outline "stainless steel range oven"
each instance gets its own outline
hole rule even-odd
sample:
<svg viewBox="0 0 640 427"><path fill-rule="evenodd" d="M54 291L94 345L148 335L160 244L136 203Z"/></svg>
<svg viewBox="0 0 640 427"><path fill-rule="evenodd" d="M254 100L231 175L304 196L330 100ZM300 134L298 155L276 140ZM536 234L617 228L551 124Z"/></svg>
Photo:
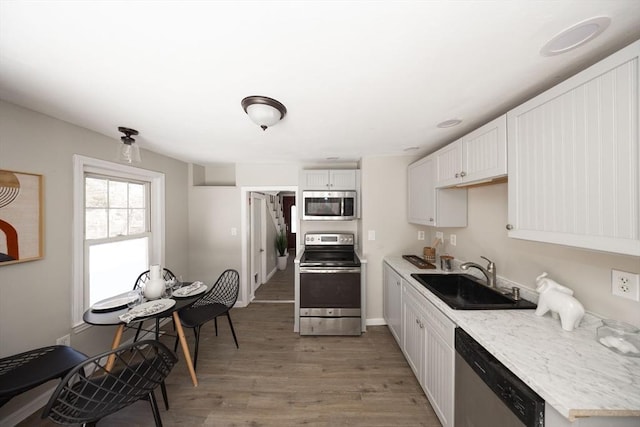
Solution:
<svg viewBox="0 0 640 427"><path fill-rule="evenodd" d="M360 261L355 252L353 234L337 233L310 233L305 235L305 251L300 260L300 335L361 335L361 272Z"/></svg>

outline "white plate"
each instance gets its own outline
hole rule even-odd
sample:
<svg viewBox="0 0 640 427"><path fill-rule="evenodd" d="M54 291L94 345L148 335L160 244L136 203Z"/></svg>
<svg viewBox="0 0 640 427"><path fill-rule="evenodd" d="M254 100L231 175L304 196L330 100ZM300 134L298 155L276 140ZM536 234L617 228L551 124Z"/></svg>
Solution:
<svg viewBox="0 0 640 427"><path fill-rule="evenodd" d="M112 310L118 308L127 306L127 304L135 299L135 296L126 294L122 294L98 302L94 304L91 308L92 310L97 311Z"/></svg>
<svg viewBox="0 0 640 427"><path fill-rule="evenodd" d="M203 284L201 284L198 288L187 293L185 292L188 290L190 285L184 287L177 290L173 292L173 296L178 298L191 297L198 295L206 291L207 290L207 286Z"/></svg>
<svg viewBox="0 0 640 427"><path fill-rule="evenodd" d="M172 299L159 299L146 302L132 308L128 313L133 315L136 317L144 317L153 315L167 310L175 305L176 301Z"/></svg>

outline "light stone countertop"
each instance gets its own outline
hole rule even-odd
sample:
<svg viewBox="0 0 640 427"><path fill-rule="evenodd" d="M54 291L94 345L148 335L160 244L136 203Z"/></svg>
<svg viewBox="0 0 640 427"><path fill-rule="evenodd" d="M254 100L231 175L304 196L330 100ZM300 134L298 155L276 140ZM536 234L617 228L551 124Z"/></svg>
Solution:
<svg viewBox="0 0 640 427"><path fill-rule="evenodd" d="M614 353L598 343L595 338L596 328L601 325L600 319L587 313L578 328L570 332L562 330L559 320L553 319L550 314L540 317L535 315L533 310L454 310L410 276L414 273L444 273L440 270L420 270L399 256L388 256L383 259L405 279L448 317L467 332L558 412L572 422L576 417L593 416L640 416L640 358L627 357ZM524 288L522 294L523 298L530 299L531 291Z"/></svg>

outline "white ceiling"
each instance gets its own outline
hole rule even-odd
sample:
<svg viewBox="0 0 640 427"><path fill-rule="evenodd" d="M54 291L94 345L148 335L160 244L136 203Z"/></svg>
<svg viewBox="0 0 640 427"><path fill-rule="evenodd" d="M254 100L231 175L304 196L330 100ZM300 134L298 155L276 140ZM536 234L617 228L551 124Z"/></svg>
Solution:
<svg viewBox="0 0 640 427"><path fill-rule="evenodd" d="M300 1L296 2L246 1L0 1L0 98L112 137L119 140L118 126L133 127L141 132L136 141L144 148L198 164L225 162L317 162L333 156L348 162L367 156L407 154L406 147L418 146L410 155L434 150L640 37L640 1L632 0L376 1ZM538 52L551 37L576 23L597 16L610 16L611 26L592 42L563 55L543 57ZM281 101L289 110L284 120L264 132L245 115L239 101L250 95L265 95ZM449 129L436 128L437 123L454 118L464 119L463 125Z"/></svg>

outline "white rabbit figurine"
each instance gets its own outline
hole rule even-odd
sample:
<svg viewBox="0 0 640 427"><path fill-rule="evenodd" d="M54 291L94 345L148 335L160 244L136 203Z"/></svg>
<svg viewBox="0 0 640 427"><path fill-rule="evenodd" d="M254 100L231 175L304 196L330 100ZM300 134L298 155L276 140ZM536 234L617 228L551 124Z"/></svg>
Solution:
<svg viewBox="0 0 640 427"><path fill-rule="evenodd" d="M551 311L554 318L560 317L562 328L567 331L571 331L578 326L584 314L584 308L580 302L572 296L574 291L559 284L552 279L546 278L547 273L545 272L536 278L536 291L540 294L535 315L542 316Z"/></svg>

